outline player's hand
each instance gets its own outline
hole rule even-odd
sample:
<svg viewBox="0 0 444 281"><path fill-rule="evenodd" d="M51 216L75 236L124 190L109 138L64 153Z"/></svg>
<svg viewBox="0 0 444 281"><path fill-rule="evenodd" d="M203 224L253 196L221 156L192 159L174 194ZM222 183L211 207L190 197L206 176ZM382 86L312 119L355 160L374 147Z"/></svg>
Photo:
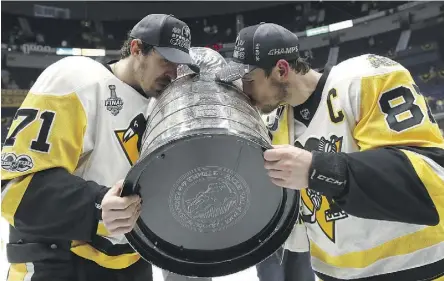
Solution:
<svg viewBox="0 0 444 281"><path fill-rule="evenodd" d="M272 182L276 185L287 188L300 190L308 187L309 171L312 161L312 154L305 150L289 145L274 145L272 149L266 150L264 153L265 164L264 165L267 170Z"/></svg>
<svg viewBox="0 0 444 281"><path fill-rule="evenodd" d="M141 211L141 198L137 195L133 195L126 197L120 197L123 184L123 179L114 185L105 195L102 201L102 220L109 233L113 235L129 233L132 230Z"/></svg>

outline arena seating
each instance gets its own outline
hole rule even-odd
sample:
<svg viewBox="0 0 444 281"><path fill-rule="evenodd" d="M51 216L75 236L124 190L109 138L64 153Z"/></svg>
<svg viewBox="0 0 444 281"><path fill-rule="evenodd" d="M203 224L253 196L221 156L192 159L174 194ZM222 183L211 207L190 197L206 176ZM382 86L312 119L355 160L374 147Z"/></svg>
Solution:
<svg viewBox="0 0 444 281"><path fill-rule="evenodd" d="M235 42L237 23L246 26L256 24L260 22L274 22L285 26L295 32L370 15L377 12L394 8L407 2L332 2L287 3L280 3L268 8L246 11L241 14L229 14L196 18L184 18L191 28L193 37L193 46L213 46L218 49L224 43ZM435 113L444 111L444 64L443 60L444 38L444 17L442 23L413 29L409 40L407 49L398 54L394 51L400 37L401 29L380 33L373 36L334 44L339 48L338 62L361 54L368 53L378 54L390 57L403 63L408 62L407 66L424 95L428 97L431 109ZM53 47L103 48L109 50L118 50L126 37L128 32L138 20L104 21L100 22L88 19L82 20L76 20L53 18L44 18L9 14L2 11L2 43L10 50L9 46L30 43L36 43ZM10 66L4 59L6 53L2 52L2 89L29 89L42 70L38 68ZM328 58L330 49L332 45L302 51L301 55L306 58L313 68L318 69L324 66ZM432 62L423 60L424 56L431 56L441 58ZM23 21L27 22L29 29L23 29ZM4 123L2 118L2 128Z"/></svg>

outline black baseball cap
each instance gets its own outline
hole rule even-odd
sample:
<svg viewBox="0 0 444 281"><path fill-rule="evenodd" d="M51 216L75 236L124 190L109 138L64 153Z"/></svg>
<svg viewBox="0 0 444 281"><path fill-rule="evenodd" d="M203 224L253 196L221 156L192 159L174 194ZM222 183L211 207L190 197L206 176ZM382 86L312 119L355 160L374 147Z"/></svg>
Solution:
<svg viewBox="0 0 444 281"><path fill-rule="evenodd" d="M298 37L291 31L279 25L271 23L262 23L257 25L251 26L241 29L237 37L235 44L232 61L218 73L217 78L222 81L230 82L239 79L256 68L266 68L274 66L279 59L291 60L299 58Z"/></svg>
<svg viewBox="0 0 444 281"><path fill-rule="evenodd" d="M153 46L155 50L159 52L165 59L174 63L191 65L192 61L189 51L191 44L191 34L190 29L187 24L171 15L161 14L150 14L137 23L130 32L130 37L140 40L145 43Z"/></svg>

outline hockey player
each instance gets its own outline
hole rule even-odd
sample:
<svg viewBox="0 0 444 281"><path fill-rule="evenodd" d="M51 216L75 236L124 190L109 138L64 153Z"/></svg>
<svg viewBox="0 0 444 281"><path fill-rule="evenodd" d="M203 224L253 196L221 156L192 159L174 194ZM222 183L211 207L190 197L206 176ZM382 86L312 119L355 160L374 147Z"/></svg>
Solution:
<svg viewBox="0 0 444 281"><path fill-rule="evenodd" d="M243 89L265 113L271 113L269 127L272 132L274 148L264 152L265 166L272 181L279 186L301 190L304 219L311 245L312 267L323 281L353 280L395 281L444 280L444 140L423 96L406 68L394 61L384 57L368 54L349 59L335 66L325 68L322 74L313 70L299 57L297 36L276 24L261 24L241 30L236 41L233 63L218 75L224 82L242 78Z"/></svg>
<svg viewBox="0 0 444 281"><path fill-rule="evenodd" d="M70 57L62 59L45 69L35 83L18 111L4 144L1 156L2 201L1 214L10 224L10 240L7 246L7 255L10 266L7 280L58 281L88 281L92 280L123 281L152 280L151 265L142 260L127 243L123 235L131 230L140 212L141 200L138 196L120 197L122 180L139 156L140 142L145 129L150 98L156 96L176 77L178 64L191 64L189 52L191 38L190 29L185 23L169 15L153 14L146 17L135 25L123 46L120 60L103 65L87 57Z"/></svg>

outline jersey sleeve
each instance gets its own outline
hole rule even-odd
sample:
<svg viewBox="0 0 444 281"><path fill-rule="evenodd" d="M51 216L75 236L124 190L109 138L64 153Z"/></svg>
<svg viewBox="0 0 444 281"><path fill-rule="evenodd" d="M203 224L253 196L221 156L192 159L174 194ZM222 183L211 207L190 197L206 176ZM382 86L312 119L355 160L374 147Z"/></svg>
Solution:
<svg viewBox="0 0 444 281"><path fill-rule="evenodd" d="M85 103L79 97L87 95L95 95L91 91L94 86L86 86L70 89L69 85L58 88L56 83L63 83L63 73L58 73L57 78L53 75L43 74L28 94L15 116L3 147L1 156L2 166L2 203L1 207L2 215L13 227L24 233L45 237L72 240L82 240L89 241L96 231L100 211L95 207L100 204L107 188L91 181L86 181L72 174L82 156L88 152L84 149L93 142L92 135L87 133L89 123L94 123L88 116Z"/></svg>
<svg viewBox="0 0 444 281"><path fill-rule="evenodd" d="M402 67L398 67L394 71L361 78L353 83L357 84L353 94L351 92L351 98L355 99L357 117L357 124L354 130L353 134L361 150L365 150L385 146L408 146L444 148L443 139L438 126L429 108L425 98L421 93L419 88L415 83L408 70Z"/></svg>
<svg viewBox="0 0 444 281"><path fill-rule="evenodd" d="M356 79L351 83L350 98L356 122L356 126L352 133L361 152L333 155L315 154L311 171L317 170L338 179L337 183L343 183L340 189L338 185L326 192L331 197L335 198L335 202L347 212L359 217L427 225L436 225L444 214L444 140L423 95L415 84L408 70L393 61L380 57L373 73ZM326 170L328 163L333 164L334 169ZM312 179L312 184L316 185L316 181Z"/></svg>

